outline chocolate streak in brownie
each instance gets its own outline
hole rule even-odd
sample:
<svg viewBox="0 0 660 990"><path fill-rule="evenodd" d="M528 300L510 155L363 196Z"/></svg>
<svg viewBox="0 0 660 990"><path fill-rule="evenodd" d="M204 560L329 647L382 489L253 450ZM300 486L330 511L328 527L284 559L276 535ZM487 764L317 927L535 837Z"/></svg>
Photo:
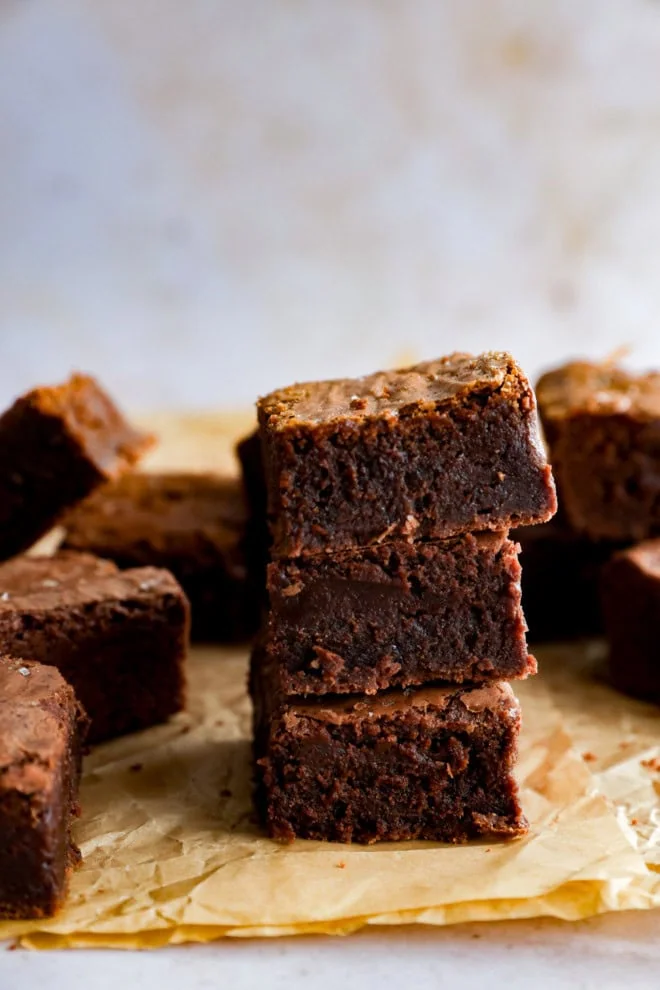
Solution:
<svg viewBox="0 0 660 990"><path fill-rule="evenodd" d="M390 687L420 684L430 681L479 682L524 677L536 672L535 660L527 654L526 627L520 603L520 569L516 546L502 533L481 533L433 543L385 544L360 550L306 556L292 560L276 560L268 566L270 609L264 639L270 658L279 665L283 688L290 694L373 692Z"/></svg>
<svg viewBox="0 0 660 990"><path fill-rule="evenodd" d="M64 899L70 867L79 860L80 854L71 837L71 823L78 810L77 795L81 764L81 750L87 726L87 720L71 688L54 668L4 656L0 660L0 918L39 918L52 914Z"/></svg>
<svg viewBox="0 0 660 990"><path fill-rule="evenodd" d="M0 641L11 654L56 666L75 690L92 721L88 739L97 742L161 722L182 708L185 696L184 662L187 648L189 614L188 603L181 589L169 572L151 567L120 572L112 562L65 550L52 557L19 557L0 566Z"/></svg>
<svg viewBox="0 0 660 990"><path fill-rule="evenodd" d="M555 487L538 436L534 394L522 372L507 353L489 353L477 358L461 353L399 371L380 373L360 379L300 384L272 393L258 403L274 557L292 557L305 553L362 546L399 539L408 540L442 538L467 532L541 522L551 517L556 509Z"/></svg>
<svg viewBox="0 0 660 990"><path fill-rule="evenodd" d="M484 835L512 837L526 831L513 775L520 720L520 708L509 686L501 683L475 689L426 687L406 693L395 691L369 697L326 698L313 702L284 697L275 667L257 650L252 658L251 691L255 707L255 754L257 758L257 806L272 837L287 841L297 838L369 843L379 840L424 839L457 842Z"/></svg>

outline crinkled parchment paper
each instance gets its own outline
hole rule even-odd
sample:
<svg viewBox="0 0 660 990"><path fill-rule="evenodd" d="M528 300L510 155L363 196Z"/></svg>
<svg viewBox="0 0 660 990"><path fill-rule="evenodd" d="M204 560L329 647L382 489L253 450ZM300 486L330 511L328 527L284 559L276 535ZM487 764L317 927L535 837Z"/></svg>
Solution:
<svg viewBox="0 0 660 990"><path fill-rule="evenodd" d="M247 651L199 647L190 654L190 709L166 725L98 747L87 759L81 797L83 814L75 833L85 859L73 877L67 906L49 921L0 923L0 938L19 937L24 944L38 947L104 945L142 947L231 936L279 935L312 932L347 933L365 924L425 923L431 925L549 915L571 920L607 911L650 907L660 902L653 865L657 859L657 837L648 829L657 812L657 789L651 761L654 710L638 711L594 681L581 646L570 646L541 654L547 673L519 685L524 714L519 771L524 807L532 825L528 837L511 842L477 843L456 847L424 843L381 844L369 848L301 841L284 847L265 838L252 817L250 789L250 710L245 688ZM164 445L154 466L210 467L228 464L227 444L234 431L208 418L190 432L178 424L173 448ZM631 737L627 751L619 745Z"/></svg>
<svg viewBox="0 0 660 990"><path fill-rule="evenodd" d="M649 882L660 905L660 707L626 697L608 686L605 676L605 644L599 641L567 644L544 648L537 652L542 666L544 679L576 747L591 770L597 789L611 800L632 841L653 874Z"/></svg>

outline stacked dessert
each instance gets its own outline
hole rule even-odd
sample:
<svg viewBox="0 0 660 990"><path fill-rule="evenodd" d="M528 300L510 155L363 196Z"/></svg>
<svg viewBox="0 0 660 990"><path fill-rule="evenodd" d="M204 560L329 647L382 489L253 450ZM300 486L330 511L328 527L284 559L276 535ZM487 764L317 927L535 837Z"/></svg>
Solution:
<svg viewBox="0 0 660 990"><path fill-rule="evenodd" d="M535 673L535 661L527 653L516 544L508 538L509 527L545 522L556 511L555 487L538 438L534 395L524 375L508 353L489 353L476 358L463 354L361 379L294 385L259 401L259 425L272 544L268 576L269 612L253 655L250 682L254 705L258 805L272 837L370 842L380 839L426 839L460 841L482 834L517 835L526 829L513 776L521 711L508 681Z"/></svg>

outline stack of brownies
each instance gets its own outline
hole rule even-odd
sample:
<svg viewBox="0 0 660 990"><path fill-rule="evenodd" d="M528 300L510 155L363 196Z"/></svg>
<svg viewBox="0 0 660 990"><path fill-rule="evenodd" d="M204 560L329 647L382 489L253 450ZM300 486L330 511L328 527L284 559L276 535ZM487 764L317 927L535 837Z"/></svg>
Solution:
<svg viewBox="0 0 660 990"><path fill-rule="evenodd" d="M516 836L526 829L513 775L520 721L519 705L507 681L535 673L535 661L528 655L520 595L519 547L508 538L509 527L544 522L557 510L553 480L538 437L534 394L518 366L506 352L476 356L458 354L402 370L359 379L296 385L271 394L257 404L271 543L268 579L269 610L252 657L250 685L254 705L258 804L271 836L366 842L406 839L461 841L480 835Z"/></svg>

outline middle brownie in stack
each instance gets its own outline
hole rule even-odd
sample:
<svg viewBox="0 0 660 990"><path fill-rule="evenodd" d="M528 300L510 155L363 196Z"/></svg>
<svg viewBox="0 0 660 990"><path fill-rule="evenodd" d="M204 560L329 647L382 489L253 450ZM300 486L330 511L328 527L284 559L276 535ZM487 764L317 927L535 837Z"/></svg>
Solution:
<svg viewBox="0 0 660 990"><path fill-rule="evenodd" d="M555 487L538 438L534 394L510 355L492 352L476 358L463 354L361 379L296 385L269 395L258 404L273 559L268 568L269 612L253 655L250 682L255 711L258 805L272 837L362 841L411 838L459 841L483 834L517 835L526 829L513 776L520 717L518 702L506 681L535 673L535 663L527 651L516 544L508 539L508 527L547 521L556 509Z"/></svg>

